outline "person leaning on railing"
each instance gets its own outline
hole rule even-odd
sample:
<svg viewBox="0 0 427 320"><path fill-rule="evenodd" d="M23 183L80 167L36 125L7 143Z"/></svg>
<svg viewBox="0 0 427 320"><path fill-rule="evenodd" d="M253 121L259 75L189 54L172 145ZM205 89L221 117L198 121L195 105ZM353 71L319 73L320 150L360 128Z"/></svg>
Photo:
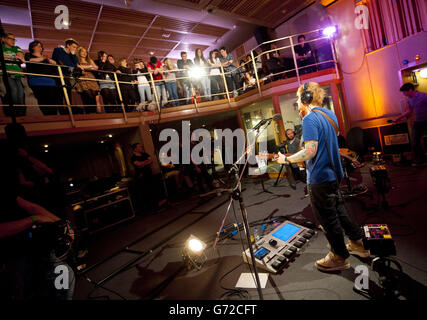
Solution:
<svg viewBox="0 0 427 320"><path fill-rule="evenodd" d="M148 72L148 70L143 60L141 59L135 58L134 61L134 70L131 72L137 75L138 90L140 97L140 104L143 104L147 102L147 103L152 101L152 96L150 84L149 82L150 78Z"/></svg>
<svg viewBox="0 0 427 320"><path fill-rule="evenodd" d="M57 75L58 73L55 61L43 54L43 44L39 41L35 40L29 44L29 52L25 53L26 67L26 71L31 74L28 76L28 83L36 98L41 112L45 115L56 115L58 111L58 106L62 104L61 88L57 86L56 78L45 76L48 75ZM37 76L32 74L39 74L44 76Z"/></svg>
<svg viewBox="0 0 427 320"><path fill-rule="evenodd" d="M220 60L226 74L226 76L227 88L229 92L234 91L234 96L238 95L237 94L237 90L239 85L239 79L238 74L234 65L234 56L230 53L228 53L226 48L221 46L220 51Z"/></svg>
<svg viewBox="0 0 427 320"><path fill-rule="evenodd" d="M163 74L163 66L161 62L155 56L151 56L150 61L147 65L149 72L152 72L153 79L155 82L155 89L157 94L158 102L162 108L166 103L167 101L167 97Z"/></svg>
<svg viewBox="0 0 427 320"><path fill-rule="evenodd" d="M125 105L126 112L130 112L135 110L135 106L137 98L135 89L134 85L136 82L136 77L131 74L132 72L130 68L128 67L126 58L121 58L118 62L119 66L118 69L121 73L118 75L118 79L121 83L119 83L123 101Z"/></svg>
<svg viewBox="0 0 427 320"><path fill-rule="evenodd" d="M181 89L182 88L184 97L187 98L186 103L186 104L190 104L190 97L192 96L191 79L188 79L189 75L187 71L183 71L178 73L178 77L181 78L186 78L184 79L180 79L179 81ZM187 54L184 50L181 53L181 59L177 60L177 66L179 70L187 69L187 70L193 67L193 63L192 60L187 58Z"/></svg>
<svg viewBox="0 0 427 320"><path fill-rule="evenodd" d="M208 63L204 57L201 49L197 48L195 51L194 65L199 67L203 70L202 75L200 79L200 83L202 87L203 91L203 95L206 97L202 98L206 101L210 101L211 99L211 86L209 77L207 76L208 72L207 66L208 68Z"/></svg>
<svg viewBox="0 0 427 320"><path fill-rule="evenodd" d="M176 81L176 73L177 69L176 67L168 57L164 61L164 67L166 72L164 72L165 83L166 89L168 92L170 100L172 100L171 103L175 106L179 105L179 102L178 89Z"/></svg>
<svg viewBox="0 0 427 320"><path fill-rule="evenodd" d="M116 71L117 69L108 59L107 53L103 51L98 51L98 59L94 62L97 64L99 72L98 76L101 81L99 81L99 86L101 90L102 99L105 106L104 108L107 113L120 112L120 108L118 107L118 103L116 98L117 92L114 81L114 76L112 73Z"/></svg>
<svg viewBox="0 0 427 320"><path fill-rule="evenodd" d="M69 101L72 105L72 90L73 84L72 77L79 74L79 70L81 71L82 69L78 62L76 54L77 49L79 45L77 41L71 38L65 40L64 46L59 47L54 49L52 55L52 59L58 64L62 66L67 66L62 68L63 76L64 74L65 79L64 79ZM83 114L83 108L72 106L72 114ZM65 108L59 108L60 114L68 114L68 110ZM62 87L61 81L58 81L59 86ZM64 91L60 91L62 95Z"/></svg>
<svg viewBox="0 0 427 320"><path fill-rule="evenodd" d="M88 78L94 80L87 80L77 79L76 88L80 95L82 99L84 106L85 113L96 113L96 103L97 105L96 97L100 89L93 72L94 71L98 70L98 66L95 63L90 57L87 51L84 47L80 46L77 50L77 57L80 65L83 70L82 78Z"/></svg>
<svg viewBox="0 0 427 320"><path fill-rule="evenodd" d="M6 61L6 71L15 71L22 72L21 66L19 65L25 61L23 52L20 47L14 45L16 40L14 34L10 33L6 33L2 38L2 46L4 57ZM20 106L14 106L15 116L25 116L26 112L25 101L24 87L21 81L21 75L17 73L8 73L8 80L10 87L11 92L10 93L12 101L14 105L22 105ZM11 111L9 106L5 106L3 110L6 116L11 116ZM3 104L8 104L5 94L2 98Z"/></svg>
<svg viewBox="0 0 427 320"><path fill-rule="evenodd" d="M211 93L211 94L215 95L213 96L213 100L219 97L219 99L224 99L224 95L217 95L217 94L225 92L224 85L223 81L221 77L221 69L220 71L221 63L219 57L219 51L217 50L212 50L214 51L210 51L209 56L208 63L211 68L210 71Z"/></svg>

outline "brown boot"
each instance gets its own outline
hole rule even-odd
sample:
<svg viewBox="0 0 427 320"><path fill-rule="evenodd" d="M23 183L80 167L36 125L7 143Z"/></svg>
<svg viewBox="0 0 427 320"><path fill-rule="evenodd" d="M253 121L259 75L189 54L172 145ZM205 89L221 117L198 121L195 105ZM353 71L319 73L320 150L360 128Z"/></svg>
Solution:
<svg viewBox="0 0 427 320"><path fill-rule="evenodd" d="M348 259L341 258L343 257L337 255L330 251L326 257L316 261L315 263L315 267L320 270L322 271L329 272L340 270L345 270L350 268L350 264L348 260Z"/></svg>
<svg viewBox="0 0 427 320"><path fill-rule="evenodd" d="M370 255L370 251L365 249L363 243L363 242L361 239L356 241L350 240L349 241L346 245L346 247L350 254L360 256L358 257L364 258L368 258Z"/></svg>

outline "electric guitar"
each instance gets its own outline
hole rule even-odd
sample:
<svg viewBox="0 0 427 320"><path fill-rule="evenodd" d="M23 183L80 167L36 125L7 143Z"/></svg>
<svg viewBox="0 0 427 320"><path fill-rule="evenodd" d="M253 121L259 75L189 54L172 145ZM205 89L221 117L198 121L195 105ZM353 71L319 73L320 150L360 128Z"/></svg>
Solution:
<svg viewBox="0 0 427 320"><path fill-rule="evenodd" d="M261 153L257 156L261 159L272 159L273 161L277 161L279 154ZM298 167L302 168L306 168L306 166L305 162L297 162ZM293 154L285 153L285 156L290 156Z"/></svg>

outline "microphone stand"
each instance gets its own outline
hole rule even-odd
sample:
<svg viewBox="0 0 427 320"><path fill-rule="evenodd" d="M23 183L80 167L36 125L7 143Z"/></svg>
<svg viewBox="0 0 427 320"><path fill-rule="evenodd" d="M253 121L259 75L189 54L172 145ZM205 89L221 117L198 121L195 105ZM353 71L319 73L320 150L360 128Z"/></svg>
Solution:
<svg viewBox="0 0 427 320"><path fill-rule="evenodd" d="M247 217L248 216L246 208L243 199L241 191L241 181L246 167L248 163L249 157L246 157L246 160L240 175L239 177L239 168L237 164L244 156L249 154L255 146L256 141L263 131L269 126L273 119L269 119L267 124L260 132L260 129L266 121L261 119L261 122L254 127L256 134L253 143L247 147L245 151L242 155L232 166L229 173L234 172L236 183L234 188L232 192L231 199L239 201L240 210L242 215L244 229L246 236L250 254L255 276L257 289L260 300L263 300L263 296L257 267L253 250L250 238L251 234L250 233L249 225ZM227 209L230 210L230 204Z"/></svg>

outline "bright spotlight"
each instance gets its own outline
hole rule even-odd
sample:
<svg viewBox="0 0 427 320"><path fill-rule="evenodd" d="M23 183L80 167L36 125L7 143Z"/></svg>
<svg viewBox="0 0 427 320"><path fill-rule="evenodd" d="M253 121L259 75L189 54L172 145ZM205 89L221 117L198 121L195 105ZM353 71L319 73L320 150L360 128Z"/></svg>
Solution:
<svg viewBox="0 0 427 320"><path fill-rule="evenodd" d="M337 31L337 27L335 26L329 26L324 29L323 30L323 35L330 37L332 37Z"/></svg>
<svg viewBox="0 0 427 320"><path fill-rule="evenodd" d="M201 241L196 239L191 239L188 243L189 249L193 251L194 252L201 252L203 249L203 245Z"/></svg>
<svg viewBox="0 0 427 320"><path fill-rule="evenodd" d="M203 76L205 75L205 70L199 67L194 67L190 69L189 72L190 77L194 79L199 79Z"/></svg>
<svg viewBox="0 0 427 320"><path fill-rule="evenodd" d="M423 68L425 69L420 70L420 77L425 79L426 77L427 79L427 68Z"/></svg>
<svg viewBox="0 0 427 320"><path fill-rule="evenodd" d="M198 238L192 235L190 235L186 242L182 252L183 261L187 264L188 270L194 267L200 270L207 259L206 254L205 256L204 251L208 245L202 241Z"/></svg>

